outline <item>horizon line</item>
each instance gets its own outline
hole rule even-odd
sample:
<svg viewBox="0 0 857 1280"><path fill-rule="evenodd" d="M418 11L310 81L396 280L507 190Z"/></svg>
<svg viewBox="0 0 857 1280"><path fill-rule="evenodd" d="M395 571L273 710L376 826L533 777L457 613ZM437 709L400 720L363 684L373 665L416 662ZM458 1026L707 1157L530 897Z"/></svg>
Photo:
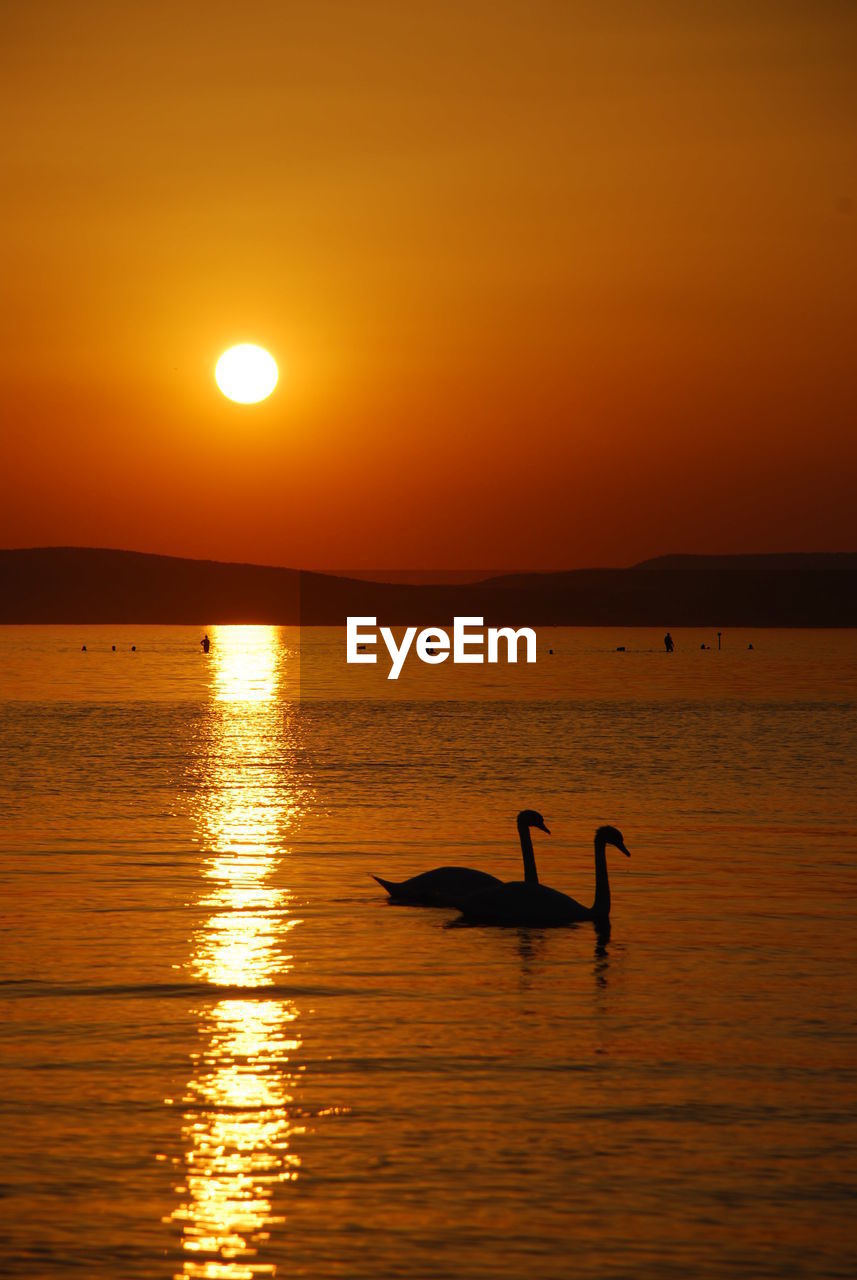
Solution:
<svg viewBox="0 0 857 1280"><path fill-rule="evenodd" d="M548 575L582 572L617 572L628 571L663 560L677 559L702 560L809 557L835 557L857 555L857 550L844 549L713 552L668 551L620 565L583 565L555 567L447 566L416 567L412 566L337 566L311 567L251 560L227 560L205 555L189 555L158 551L146 551L133 547L113 547L70 543L8 546L0 547L0 553L83 552L135 556L156 559L185 561L189 563L224 565L239 568L261 569L372 581L378 575L393 575L382 580L395 585L406 585L406 577L451 576L462 584L499 576ZM456 585L452 580L442 585Z"/></svg>

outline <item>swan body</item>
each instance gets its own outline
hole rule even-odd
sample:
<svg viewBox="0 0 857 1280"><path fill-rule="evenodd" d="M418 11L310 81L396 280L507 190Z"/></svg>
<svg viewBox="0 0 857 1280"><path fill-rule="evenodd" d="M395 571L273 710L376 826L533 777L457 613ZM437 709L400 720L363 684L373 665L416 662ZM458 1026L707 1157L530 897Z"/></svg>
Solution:
<svg viewBox="0 0 857 1280"><path fill-rule="evenodd" d="M393 902L405 905L441 907L456 907L476 896L486 895L503 887L503 883L499 878L478 870L464 867L444 866L414 876L402 882L392 882L377 876L372 876L387 892ZM535 827L550 834L541 815L534 811L525 810L518 814L517 823L527 883L537 883L537 877L530 828Z"/></svg>
<svg viewBox="0 0 857 1280"><path fill-rule="evenodd" d="M387 892L392 900L398 903L413 905L450 906L464 900L477 893L484 892L501 887L503 883L499 878L472 868L449 866L444 866L414 876L402 882L395 883L376 875L372 876Z"/></svg>
<svg viewBox="0 0 857 1280"><path fill-rule="evenodd" d="M593 905L590 909L565 894L534 881L510 882L478 892L459 904L463 919L468 923L499 926L556 927L591 920L604 925L609 920L610 896L606 862L606 845L611 844L630 856L620 832L615 827L605 826L598 829L595 836L596 895Z"/></svg>

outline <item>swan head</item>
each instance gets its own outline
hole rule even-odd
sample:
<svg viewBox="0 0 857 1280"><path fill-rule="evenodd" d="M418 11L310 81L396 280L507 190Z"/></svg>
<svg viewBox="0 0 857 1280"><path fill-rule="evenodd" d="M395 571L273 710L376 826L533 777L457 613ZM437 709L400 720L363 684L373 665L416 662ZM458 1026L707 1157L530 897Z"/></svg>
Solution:
<svg viewBox="0 0 857 1280"><path fill-rule="evenodd" d="M519 829L526 827L535 827L541 830L547 834L551 834L541 814L533 810L522 810L517 817L517 822Z"/></svg>
<svg viewBox="0 0 857 1280"><path fill-rule="evenodd" d="M609 844L614 846L621 850L625 855L630 857L630 852L625 845L622 834L617 828L608 825L597 828L596 837L596 843Z"/></svg>

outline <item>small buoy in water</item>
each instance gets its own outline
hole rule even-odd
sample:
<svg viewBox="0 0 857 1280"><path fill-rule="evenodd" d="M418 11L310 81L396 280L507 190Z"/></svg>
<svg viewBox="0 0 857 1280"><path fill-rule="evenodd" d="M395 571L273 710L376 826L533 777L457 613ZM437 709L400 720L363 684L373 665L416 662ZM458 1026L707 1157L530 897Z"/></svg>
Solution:
<svg viewBox="0 0 857 1280"><path fill-rule="evenodd" d="M552 648L548 651L550 655L553 655L554 651Z"/></svg>
<svg viewBox="0 0 857 1280"><path fill-rule="evenodd" d="M81 651L83 652L87 652L87 646L84 644L82 647Z"/></svg>
<svg viewBox="0 0 857 1280"><path fill-rule="evenodd" d="M136 651L136 645L132 645L131 647L131 651L134 652Z"/></svg>
<svg viewBox="0 0 857 1280"><path fill-rule="evenodd" d="M748 650L752 650L754 649L754 645L751 643L749 643L748 646Z"/></svg>
<svg viewBox="0 0 857 1280"><path fill-rule="evenodd" d="M112 646L112 651L115 652L116 650L116 646L114 643Z"/></svg>

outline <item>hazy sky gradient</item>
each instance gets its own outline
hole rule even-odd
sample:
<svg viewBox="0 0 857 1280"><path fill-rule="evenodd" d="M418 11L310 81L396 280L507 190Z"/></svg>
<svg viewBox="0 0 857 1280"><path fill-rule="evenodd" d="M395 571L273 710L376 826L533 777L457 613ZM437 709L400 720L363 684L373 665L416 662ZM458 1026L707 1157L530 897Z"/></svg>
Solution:
<svg viewBox="0 0 857 1280"><path fill-rule="evenodd" d="M666 551L856 549L857 117L857 6L847 2L525 3L80 3L5 0L1 19L4 152L0 545L87 544L296 565L557 567L621 564ZM212 381L216 356L238 340L265 344L281 364L280 388L263 406L228 404Z"/></svg>

